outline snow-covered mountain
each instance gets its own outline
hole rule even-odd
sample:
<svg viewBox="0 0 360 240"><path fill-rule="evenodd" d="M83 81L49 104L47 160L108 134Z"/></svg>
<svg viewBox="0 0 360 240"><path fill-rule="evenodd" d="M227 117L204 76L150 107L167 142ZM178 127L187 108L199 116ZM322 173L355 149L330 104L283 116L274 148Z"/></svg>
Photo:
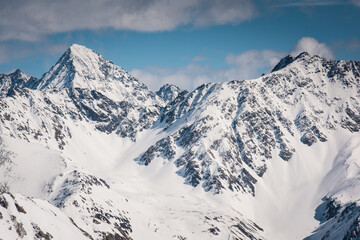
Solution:
<svg viewBox="0 0 360 240"><path fill-rule="evenodd" d="M171 102L181 94L181 95L185 95L189 92L187 90L183 90L178 87L174 85L168 84L166 84L160 88L156 93L159 97L163 99L166 103L170 103Z"/></svg>
<svg viewBox="0 0 360 240"><path fill-rule="evenodd" d="M13 89L19 89L27 87L28 88L32 88L39 83L39 79L27 75L19 69L18 69L13 72L14 73L8 74L0 74L0 95L8 95L12 93Z"/></svg>
<svg viewBox="0 0 360 240"><path fill-rule="evenodd" d="M288 56L281 60L272 72L257 79L204 84L190 93L172 85L165 85L154 93L124 70L90 49L76 44L70 47L53 67L39 79L28 76L19 70L9 75L0 75L0 174L1 180L0 219L0 238L5 239L76 239L308 239L355 239L360 236L359 184L360 162L360 63L352 61L333 61L303 53L296 57Z"/></svg>

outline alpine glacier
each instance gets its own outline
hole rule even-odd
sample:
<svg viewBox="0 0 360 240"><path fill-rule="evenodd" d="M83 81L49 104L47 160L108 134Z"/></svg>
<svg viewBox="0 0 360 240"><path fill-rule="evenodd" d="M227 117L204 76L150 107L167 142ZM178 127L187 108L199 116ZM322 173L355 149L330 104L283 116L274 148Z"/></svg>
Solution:
<svg viewBox="0 0 360 240"><path fill-rule="evenodd" d="M0 74L0 239L252 239L304 239L311 240L360 239L360 61L334 61L304 53L283 58L270 73L256 79L204 84L190 92L167 84L154 93L127 72L88 48L74 44L65 52L54 66L39 79L27 75L20 70L10 74Z"/></svg>

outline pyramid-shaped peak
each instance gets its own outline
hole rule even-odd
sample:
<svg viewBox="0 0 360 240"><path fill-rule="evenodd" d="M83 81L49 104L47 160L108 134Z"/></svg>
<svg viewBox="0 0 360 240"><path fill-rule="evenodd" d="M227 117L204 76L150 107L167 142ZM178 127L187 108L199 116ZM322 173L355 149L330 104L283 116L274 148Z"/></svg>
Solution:
<svg viewBox="0 0 360 240"><path fill-rule="evenodd" d="M84 46L77 44L72 44L65 52L54 66L48 72L43 75L42 80L38 88L43 89L59 89L73 87L87 88L95 82L95 80L99 81L103 81L108 78L109 74L108 69L118 69L124 71L119 67L112 65L112 62L104 58L99 54L92 50Z"/></svg>
<svg viewBox="0 0 360 240"><path fill-rule="evenodd" d="M52 89L50 90L73 89L80 89L95 90L114 100L121 101L125 99L135 98L140 96L144 99L151 95L153 99L154 93L148 90L146 86L133 77L126 71L122 68L114 64L94 51L84 46L76 44L72 44L66 51L52 68L46 73L42 77L39 84L37 85L37 89L43 90Z"/></svg>
<svg viewBox="0 0 360 240"><path fill-rule="evenodd" d="M93 50L86 47L82 45L76 44L72 44L66 51L62 57L63 58L65 58L73 60L80 60L83 62L88 62L86 63L94 62L105 61L109 61L105 59L101 56L101 55Z"/></svg>

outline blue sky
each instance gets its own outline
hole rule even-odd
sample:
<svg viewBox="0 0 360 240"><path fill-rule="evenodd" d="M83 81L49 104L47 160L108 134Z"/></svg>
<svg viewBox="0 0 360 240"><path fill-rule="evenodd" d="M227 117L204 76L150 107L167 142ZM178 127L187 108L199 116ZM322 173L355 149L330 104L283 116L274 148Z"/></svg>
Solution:
<svg viewBox="0 0 360 240"><path fill-rule="evenodd" d="M181 1L169 0L124 0L50 1L46 4L41 0L2 0L0 4L0 72L7 73L19 68L31 75L39 77L54 65L63 52L73 43L81 44L93 49L116 64L123 67L154 90L166 83L171 83L187 89L192 89L203 83L211 81L228 81L234 79L250 79L270 71L280 58L288 54L295 55L304 50L328 58L350 60L360 60L360 0L299 0L185 0Z"/></svg>

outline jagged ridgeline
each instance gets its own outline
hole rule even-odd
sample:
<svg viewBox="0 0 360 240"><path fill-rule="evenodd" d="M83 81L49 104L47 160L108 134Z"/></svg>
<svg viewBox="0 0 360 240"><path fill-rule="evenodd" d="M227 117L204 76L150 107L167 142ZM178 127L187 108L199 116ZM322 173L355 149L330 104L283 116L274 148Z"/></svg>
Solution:
<svg viewBox="0 0 360 240"><path fill-rule="evenodd" d="M272 72L257 79L205 84L190 92L167 84L154 93L123 69L86 47L74 44L65 52L54 66L39 79L27 75L18 69L13 74L0 74L0 160L1 183L0 214L0 239L248 239L289 239L289 237L315 239L350 239L358 234L360 214L357 205L360 195L357 174L360 170L358 163L360 119L360 63L353 61L334 61L303 53L296 57L288 56L281 60ZM297 229L286 226L286 222L293 219ZM307 198L301 200L295 196L300 193ZM41 218L52 219L51 224Z"/></svg>

